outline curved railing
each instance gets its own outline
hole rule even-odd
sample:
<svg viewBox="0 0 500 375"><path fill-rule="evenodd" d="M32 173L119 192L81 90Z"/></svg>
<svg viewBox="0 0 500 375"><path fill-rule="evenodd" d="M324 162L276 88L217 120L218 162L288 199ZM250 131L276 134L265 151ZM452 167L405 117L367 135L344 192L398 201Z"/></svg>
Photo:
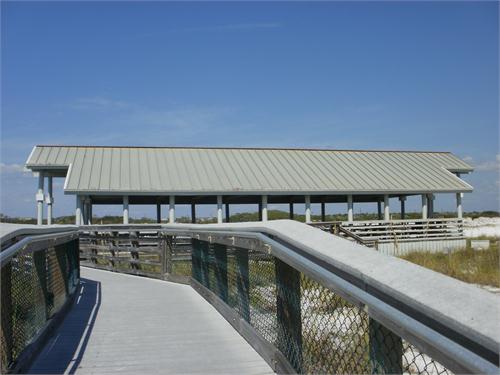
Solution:
<svg viewBox="0 0 500 375"><path fill-rule="evenodd" d="M498 373L500 336L497 320L499 298L481 289L393 257L386 256L359 245L294 221L283 220L260 223L244 223L209 225L175 224L152 228L141 226L132 228L134 245L122 247L134 259L148 258L150 249L141 252L141 240L156 231L161 254L155 271L163 278L179 277L177 269L190 273L192 286L213 305L247 340L277 372L332 373ZM120 245L104 243L110 234L125 241L131 230L127 225L81 227L82 234L87 240L85 253L95 256L90 262L97 267L110 267L106 262L120 262L127 258L122 255L112 255L107 245L119 252ZM141 268L151 266L143 262L134 261L127 267L140 275ZM175 259L172 255L178 254L177 243L183 244L184 257ZM187 238L191 240L191 256L185 246ZM175 266L182 261L186 267ZM190 266L185 264L190 257Z"/></svg>
<svg viewBox="0 0 500 375"><path fill-rule="evenodd" d="M45 339L57 322L73 297L79 282L78 229L74 227L37 227L21 226L2 235L2 250L0 254L1 278L1 351L1 373L26 371L30 362L42 346Z"/></svg>

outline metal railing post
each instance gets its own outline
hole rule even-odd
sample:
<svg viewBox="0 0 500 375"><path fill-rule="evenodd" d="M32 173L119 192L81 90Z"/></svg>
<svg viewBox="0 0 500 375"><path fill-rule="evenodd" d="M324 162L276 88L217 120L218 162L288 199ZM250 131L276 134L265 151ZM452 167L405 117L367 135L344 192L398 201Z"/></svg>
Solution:
<svg viewBox="0 0 500 375"><path fill-rule="evenodd" d="M215 272L217 283L218 296L226 303L228 302L228 287L227 264L227 246L220 244L214 244L213 246L215 258Z"/></svg>
<svg viewBox="0 0 500 375"><path fill-rule="evenodd" d="M43 295L43 304L45 312L45 319L48 319L50 316L50 300L47 282L47 264L46 251L38 251L33 254L33 260L36 271L37 279L38 277L38 286L39 284Z"/></svg>
<svg viewBox="0 0 500 375"><path fill-rule="evenodd" d="M1 338L0 347L1 355L0 372L3 374L7 373L7 369L12 359L13 340L12 323L12 264L10 262L1 268L1 303L0 307L1 315L0 313L1 323Z"/></svg>
<svg viewBox="0 0 500 375"><path fill-rule="evenodd" d="M302 373L302 328L301 309L300 272L282 261L276 258L275 263L276 278L277 310L278 335L277 344L278 349L282 352L298 373Z"/></svg>
<svg viewBox="0 0 500 375"><path fill-rule="evenodd" d="M208 242L204 241L199 241L201 242L200 246L201 252L201 273L202 283L206 288L210 290L209 266L210 266L209 247L210 246Z"/></svg>
<svg viewBox="0 0 500 375"><path fill-rule="evenodd" d="M199 282L202 283L201 276L201 241L197 239L193 239L191 240L192 244L192 278Z"/></svg>
<svg viewBox="0 0 500 375"><path fill-rule="evenodd" d="M402 339L387 328L370 317L369 322L369 348L371 372L373 374L401 374L403 371L403 366L402 362L403 350Z"/></svg>
<svg viewBox="0 0 500 375"><path fill-rule="evenodd" d="M172 255L173 249L173 236L166 236L164 242L165 250L165 273L167 274L171 274L172 272L173 265L172 264L172 259L173 253Z"/></svg>
<svg viewBox="0 0 500 375"><path fill-rule="evenodd" d="M241 316L248 322L250 322L249 294L249 261L248 250L244 249L236 248L235 250L235 254L237 266L237 277L236 284L237 282L238 302Z"/></svg>

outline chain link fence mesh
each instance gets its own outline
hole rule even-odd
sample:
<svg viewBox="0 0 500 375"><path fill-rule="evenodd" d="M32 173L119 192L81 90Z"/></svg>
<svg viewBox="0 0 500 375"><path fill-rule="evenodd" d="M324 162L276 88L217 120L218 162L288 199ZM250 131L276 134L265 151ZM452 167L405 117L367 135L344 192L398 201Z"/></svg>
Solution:
<svg viewBox="0 0 500 375"><path fill-rule="evenodd" d="M48 320L57 313L77 288L79 281L78 239L40 251L24 253L13 257L1 270L1 367L3 373L12 366L24 350L43 329L46 325Z"/></svg>
<svg viewBox="0 0 500 375"><path fill-rule="evenodd" d="M440 374L452 374L449 370L411 345L374 320L361 308L349 302L336 293L265 252L213 245L202 241L193 240L193 277L234 309L240 317L247 321L263 339L278 348L295 370L300 373L362 374L367 373Z"/></svg>

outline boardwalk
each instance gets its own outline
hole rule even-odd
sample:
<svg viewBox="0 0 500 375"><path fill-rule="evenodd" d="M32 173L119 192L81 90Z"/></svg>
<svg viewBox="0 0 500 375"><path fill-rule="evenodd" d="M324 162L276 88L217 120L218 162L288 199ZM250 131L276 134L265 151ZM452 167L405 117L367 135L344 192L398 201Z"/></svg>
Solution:
<svg viewBox="0 0 500 375"><path fill-rule="evenodd" d="M230 325L201 297L189 286L96 270L81 267L81 292L63 323L50 340L31 368L30 373L110 373L114 372L129 373L223 373L254 374L272 373L271 368Z"/></svg>

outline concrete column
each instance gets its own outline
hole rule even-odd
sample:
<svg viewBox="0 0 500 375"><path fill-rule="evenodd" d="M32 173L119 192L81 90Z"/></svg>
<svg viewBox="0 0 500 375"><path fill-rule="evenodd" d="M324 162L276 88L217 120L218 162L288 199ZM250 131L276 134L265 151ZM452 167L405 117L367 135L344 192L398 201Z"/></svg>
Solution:
<svg viewBox="0 0 500 375"><path fill-rule="evenodd" d="M353 222L353 197L352 195L348 195L347 198L347 210L348 222Z"/></svg>
<svg viewBox="0 0 500 375"><path fill-rule="evenodd" d="M384 195L384 219L385 221L389 221L390 219L390 212L389 197L388 195Z"/></svg>
<svg viewBox="0 0 500 375"><path fill-rule="evenodd" d="M49 175L48 180L48 195L46 196L47 210L47 224L50 225L52 224L53 216L53 177Z"/></svg>
<svg viewBox="0 0 500 375"><path fill-rule="evenodd" d="M91 225L92 223L92 202L90 197L87 197L85 200L85 224L87 225Z"/></svg>
<svg viewBox="0 0 500 375"><path fill-rule="evenodd" d="M404 220L405 218L405 206L406 196L401 196L399 197L401 208L401 219Z"/></svg>
<svg viewBox="0 0 500 375"><path fill-rule="evenodd" d="M223 202L222 195L218 195L217 198L217 223L219 224L223 223Z"/></svg>
<svg viewBox="0 0 500 375"><path fill-rule="evenodd" d="M123 196L123 224L129 224L129 197L127 196Z"/></svg>
<svg viewBox="0 0 500 375"><path fill-rule="evenodd" d="M79 226L83 224L82 211L82 200L80 196L78 194L76 197L76 204L75 219L75 223L78 227Z"/></svg>
<svg viewBox="0 0 500 375"><path fill-rule="evenodd" d="M171 195L173 196L169 196L169 223L171 224L175 223L175 196Z"/></svg>
<svg viewBox="0 0 500 375"><path fill-rule="evenodd" d="M161 203L159 202L157 202L156 207L156 221L157 223L161 223Z"/></svg>
<svg viewBox="0 0 500 375"><path fill-rule="evenodd" d="M305 221L306 223L310 223L311 221L311 200L309 195L306 195L305 198Z"/></svg>
<svg viewBox="0 0 500 375"><path fill-rule="evenodd" d="M42 225L43 223L43 213L44 191L44 176L43 172L39 172L38 181L38 188L36 196L37 206L37 225Z"/></svg>
<svg viewBox="0 0 500 375"><path fill-rule="evenodd" d="M191 204L191 223L196 223L196 206L194 200Z"/></svg>
<svg viewBox="0 0 500 375"><path fill-rule="evenodd" d="M463 217L462 199L462 193L456 193L456 200L457 214L457 218L462 219Z"/></svg>
<svg viewBox="0 0 500 375"><path fill-rule="evenodd" d="M382 207L381 203L382 203L380 199L377 202L377 206L378 220L382 220L383 219L382 212Z"/></svg>
<svg viewBox="0 0 500 375"><path fill-rule="evenodd" d="M435 197L434 194L430 193L432 194L428 194L428 199L427 197L428 203L428 216L429 218L433 218L434 216L434 201Z"/></svg>
<svg viewBox="0 0 500 375"><path fill-rule="evenodd" d="M427 203L428 205L427 199L427 195L423 194L422 193L421 199L422 197L422 219L427 219L428 217L428 212L427 207L428 209Z"/></svg>
<svg viewBox="0 0 500 375"><path fill-rule="evenodd" d="M262 215L261 213L262 219L260 220L264 221L268 221L268 206L267 208L268 203L268 199L267 195L263 195L262 198L261 209Z"/></svg>

